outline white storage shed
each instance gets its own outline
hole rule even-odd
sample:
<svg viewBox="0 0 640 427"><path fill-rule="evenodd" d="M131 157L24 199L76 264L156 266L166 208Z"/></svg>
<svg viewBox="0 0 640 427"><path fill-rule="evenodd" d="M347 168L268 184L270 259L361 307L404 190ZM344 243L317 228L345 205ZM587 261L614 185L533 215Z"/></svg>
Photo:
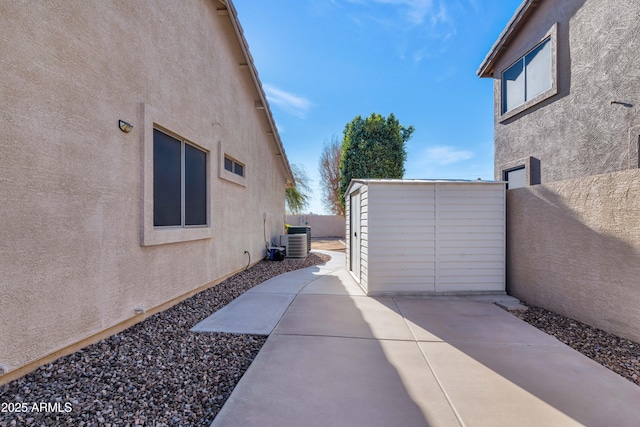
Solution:
<svg viewBox="0 0 640 427"><path fill-rule="evenodd" d="M505 293L505 183L493 181L352 179L345 195L346 209L347 267L368 295L402 294Z"/></svg>

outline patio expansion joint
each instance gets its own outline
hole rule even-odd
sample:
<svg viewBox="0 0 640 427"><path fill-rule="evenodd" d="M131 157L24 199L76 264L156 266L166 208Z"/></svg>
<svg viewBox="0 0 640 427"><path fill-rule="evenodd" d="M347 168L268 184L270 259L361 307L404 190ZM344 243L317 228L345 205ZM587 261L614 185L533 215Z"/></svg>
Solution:
<svg viewBox="0 0 640 427"><path fill-rule="evenodd" d="M397 303L395 298L392 297L391 299L406 325L413 337L413 341L424 359L431 373L437 382L438 386L452 411L453 412L461 427L467 427L448 393L447 392L442 382L436 373L425 352L421 348L419 343L422 342L439 343L444 344L444 341L419 341L412 329L411 329L407 320Z"/></svg>
<svg viewBox="0 0 640 427"><path fill-rule="evenodd" d="M388 338L366 337L348 336L340 335L318 334L311 334L289 333L281 333L273 332L268 336L275 335L280 336L303 337L318 337L335 338L348 339L363 340L378 341L401 342L415 342L415 340L411 339Z"/></svg>
<svg viewBox="0 0 640 427"><path fill-rule="evenodd" d="M450 407L459 423L461 427L467 427L451 398L447 392L442 382L438 376L435 370L424 351L420 347L419 343L416 340L416 345L418 348L437 383L443 395Z"/></svg>

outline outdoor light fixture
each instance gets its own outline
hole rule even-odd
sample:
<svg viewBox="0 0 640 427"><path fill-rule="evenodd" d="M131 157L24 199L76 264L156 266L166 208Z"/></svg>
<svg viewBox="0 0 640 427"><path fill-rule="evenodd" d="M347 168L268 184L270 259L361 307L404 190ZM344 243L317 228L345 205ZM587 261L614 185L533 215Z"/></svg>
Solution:
<svg viewBox="0 0 640 427"><path fill-rule="evenodd" d="M122 120L119 120L119 129L126 133L129 133L133 127L134 126Z"/></svg>

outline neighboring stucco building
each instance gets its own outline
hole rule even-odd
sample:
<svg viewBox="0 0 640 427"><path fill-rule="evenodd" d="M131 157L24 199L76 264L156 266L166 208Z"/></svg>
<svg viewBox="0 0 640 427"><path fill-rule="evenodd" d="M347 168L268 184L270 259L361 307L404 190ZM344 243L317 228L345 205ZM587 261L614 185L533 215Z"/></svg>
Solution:
<svg viewBox="0 0 640 427"><path fill-rule="evenodd" d="M640 205L640 176L638 146L640 139L640 3L636 0L524 0L480 67L478 75L494 78L495 144L495 177L508 181L510 190L506 192L507 218L507 291L528 303L543 307L635 341L640 342Z"/></svg>
<svg viewBox="0 0 640 427"><path fill-rule="evenodd" d="M118 2L94 0L69 2L9 1L0 3L0 114L4 130L0 152L0 364L9 374L0 377L1 383L57 356L123 328L263 258L266 244L284 232L284 192L293 182L292 173L232 3L227 0ZM134 126L127 134L119 128L120 119Z"/></svg>
<svg viewBox="0 0 640 427"><path fill-rule="evenodd" d="M633 169L639 166L638 148L640 131L640 4L637 0L524 0L478 69L478 76L494 78L495 146L495 178L510 181L510 188Z"/></svg>

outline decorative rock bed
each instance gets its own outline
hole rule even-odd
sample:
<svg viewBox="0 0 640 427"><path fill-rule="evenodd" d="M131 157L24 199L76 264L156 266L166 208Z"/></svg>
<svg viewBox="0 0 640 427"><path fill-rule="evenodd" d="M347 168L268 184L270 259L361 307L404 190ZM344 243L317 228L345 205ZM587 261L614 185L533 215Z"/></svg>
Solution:
<svg viewBox="0 0 640 427"><path fill-rule="evenodd" d="M640 344L616 336L604 331L544 309L527 304L527 311L511 311L514 315L546 333L555 337L560 341L627 379L640 386Z"/></svg>
<svg viewBox="0 0 640 427"><path fill-rule="evenodd" d="M304 259L287 259L281 262L264 261L204 291L113 336L40 368L24 377L0 387L0 426L209 426L266 340L264 336L189 332L190 328L230 302L247 290L274 276L290 271L323 263L331 258L326 255L312 252ZM30 412L15 412L26 408Z"/></svg>

